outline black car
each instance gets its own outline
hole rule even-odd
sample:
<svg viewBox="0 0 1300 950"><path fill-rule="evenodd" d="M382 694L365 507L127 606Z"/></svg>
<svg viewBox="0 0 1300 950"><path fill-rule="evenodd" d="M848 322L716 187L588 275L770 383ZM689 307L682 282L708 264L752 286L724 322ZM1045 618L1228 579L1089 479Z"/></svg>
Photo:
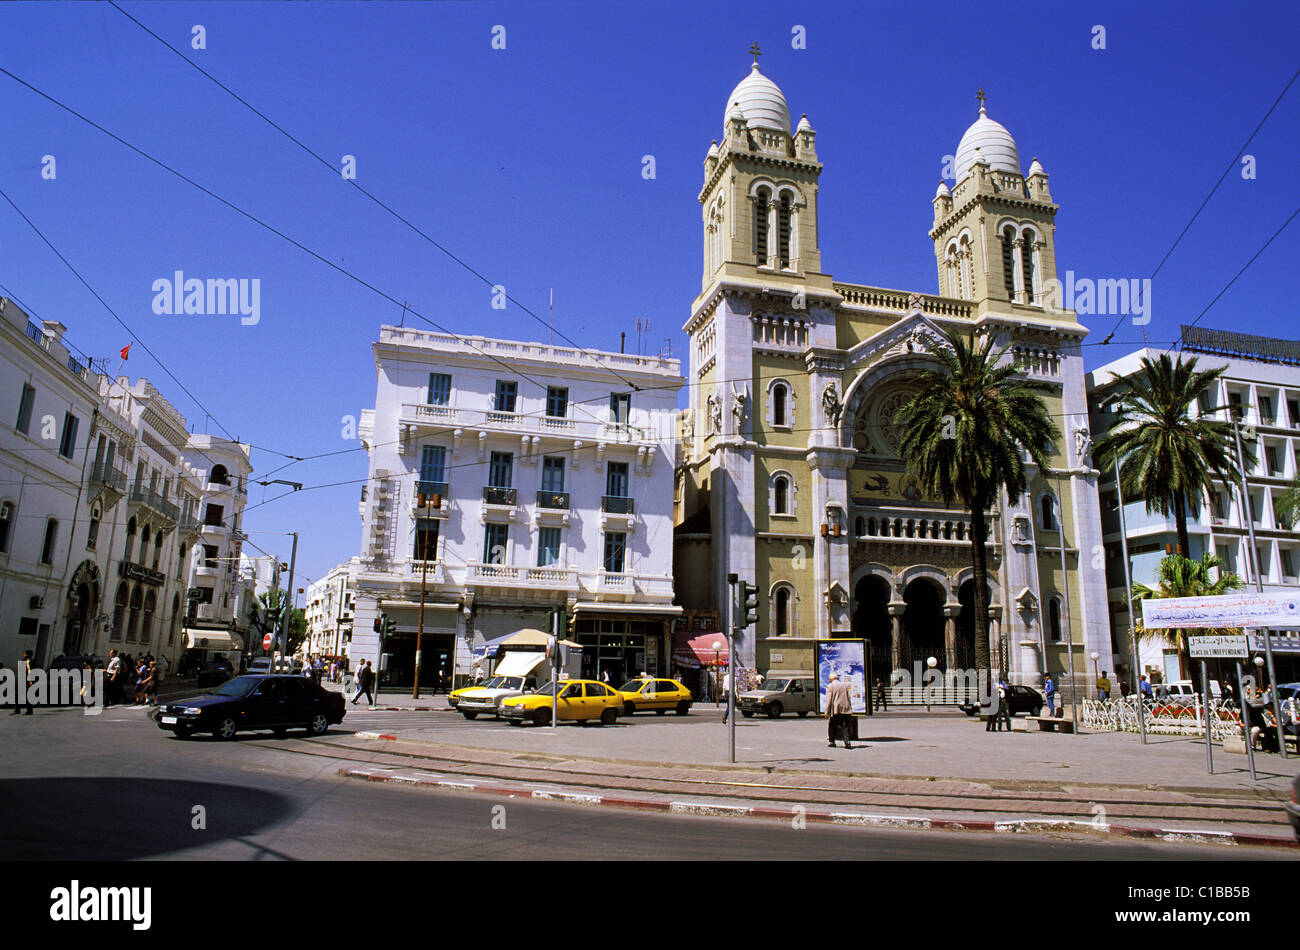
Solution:
<svg viewBox="0 0 1300 950"><path fill-rule="evenodd" d="M223 683L235 675L235 669L229 660L224 658L218 658L204 662L197 672L195 685L200 688Z"/></svg>
<svg viewBox="0 0 1300 950"><path fill-rule="evenodd" d="M1040 716L1045 703L1041 694L1031 687L1020 685L1011 685L1010 690L1010 715L1014 715L1022 712L1035 716ZM979 714L982 707L977 703L962 703L959 708L969 716L975 716Z"/></svg>
<svg viewBox="0 0 1300 950"><path fill-rule="evenodd" d="M161 705L153 716L160 729L171 731L179 738L187 738L195 732L210 732L218 738L231 739L237 732L255 729L268 729L280 736L293 727L304 728L312 735L324 734L330 725L340 723L345 715L344 696L320 687L307 678L281 675L244 675L230 680L208 693Z"/></svg>

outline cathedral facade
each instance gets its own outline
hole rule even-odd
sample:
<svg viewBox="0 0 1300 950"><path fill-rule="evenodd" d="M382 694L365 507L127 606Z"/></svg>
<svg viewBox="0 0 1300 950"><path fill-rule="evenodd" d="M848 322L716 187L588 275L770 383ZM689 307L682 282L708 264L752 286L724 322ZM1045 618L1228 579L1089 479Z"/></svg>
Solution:
<svg viewBox="0 0 1300 950"><path fill-rule="evenodd" d="M1081 685L1094 679L1093 651L1113 671L1096 472L1091 455L1081 344L1088 330L1053 303L1055 213L1046 173L1036 159L1023 174L1013 136L981 109L955 151L955 186L937 188L931 232L940 293L912 292L838 281L822 269L818 234L820 164L814 129L805 114L793 127L785 96L756 64L726 100L723 136L708 149L699 199L703 210L703 284L684 329L690 339L690 408L682 413L677 473L675 576L679 602L688 610L726 612L731 574L760 588L760 621L736 637L737 662L764 671L811 671L815 639L852 636L869 640L874 676L934 659L939 669L969 669L975 654L969 512L924 495L900 458L893 413L917 392L916 373L938 364L930 352L948 328L995 341L1041 394L1062 434L1048 472L1029 465L1029 490L1012 505L1004 494L990 514L990 651L994 667L1031 686L1074 665Z"/></svg>

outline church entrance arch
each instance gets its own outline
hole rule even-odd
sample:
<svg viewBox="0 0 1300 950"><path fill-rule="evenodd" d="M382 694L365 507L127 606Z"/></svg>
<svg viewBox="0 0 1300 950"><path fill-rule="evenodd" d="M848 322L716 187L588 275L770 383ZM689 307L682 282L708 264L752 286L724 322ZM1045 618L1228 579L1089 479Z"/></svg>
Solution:
<svg viewBox="0 0 1300 950"><path fill-rule="evenodd" d="M69 656L81 655L88 649L94 649L97 645L93 640L94 621L98 614L101 600L101 584L98 568L92 561L84 561L75 571L67 589L67 604L63 654Z"/></svg>
<svg viewBox="0 0 1300 950"><path fill-rule="evenodd" d="M880 676L883 682L888 682L888 674L893 670L892 643L892 625L888 610L891 597L890 583L883 577L869 574L860 579L854 589L854 609L851 621L853 635L864 640L871 659L872 676Z"/></svg>
<svg viewBox="0 0 1300 950"><path fill-rule="evenodd" d="M906 607L902 616L898 663L903 669L912 670L915 663L919 663L923 671L930 656L937 660L936 668L944 671L947 667L945 645L945 619L943 609L945 593L940 585L932 578L920 577L911 581L904 590L903 597Z"/></svg>

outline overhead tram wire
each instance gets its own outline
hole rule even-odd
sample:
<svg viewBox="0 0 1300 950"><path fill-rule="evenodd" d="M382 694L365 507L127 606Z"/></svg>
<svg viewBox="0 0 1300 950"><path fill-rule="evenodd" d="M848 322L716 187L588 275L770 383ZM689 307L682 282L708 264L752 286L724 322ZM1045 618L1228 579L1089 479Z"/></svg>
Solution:
<svg viewBox="0 0 1300 950"><path fill-rule="evenodd" d="M272 119L125 10L114 0L109 0L110 5L186 63L237 101L326 168L336 180L339 176L338 168ZM360 193L433 246L448 258L489 287L497 286L493 281L357 182L355 178L344 179ZM561 331L554 330L554 326L507 292L505 298L516 305L519 309L578 349L585 349ZM635 391L641 388L609 366L601 365L605 370Z"/></svg>
<svg viewBox="0 0 1300 950"><path fill-rule="evenodd" d="M1153 280L1162 268L1229 174L1236 166L1240 158L1300 75L1298 68L1278 95L1263 117L1228 164L1224 171L1188 221L1147 280ZM1123 321L1125 314L1121 316L1102 343L1108 343Z"/></svg>
<svg viewBox="0 0 1300 950"><path fill-rule="evenodd" d="M504 367L511 374L539 386L545 385L517 369L504 360L483 350L466 337L443 326L405 302L401 301L357 275L337 264L225 198L78 112L58 99L25 81L1 65L0 72L58 107L159 167L285 241L339 273L395 305L404 306L406 310L429 325Z"/></svg>

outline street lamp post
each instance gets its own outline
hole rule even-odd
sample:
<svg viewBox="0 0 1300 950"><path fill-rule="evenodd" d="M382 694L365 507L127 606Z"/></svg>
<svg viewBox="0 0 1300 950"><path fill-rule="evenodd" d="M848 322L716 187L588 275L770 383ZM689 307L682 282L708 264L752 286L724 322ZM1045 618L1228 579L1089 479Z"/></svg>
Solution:
<svg viewBox="0 0 1300 950"><path fill-rule="evenodd" d="M1094 651L1090 653L1090 658L1093 662L1094 666L1094 679L1095 683L1099 679L1098 668L1098 663L1100 656L1099 652Z"/></svg>
<svg viewBox="0 0 1300 950"><path fill-rule="evenodd" d="M922 684L926 695L927 714L931 711L932 688L933 676L928 676L929 683ZM927 658L926 664L929 671L933 671L937 664L937 659L932 656Z"/></svg>

